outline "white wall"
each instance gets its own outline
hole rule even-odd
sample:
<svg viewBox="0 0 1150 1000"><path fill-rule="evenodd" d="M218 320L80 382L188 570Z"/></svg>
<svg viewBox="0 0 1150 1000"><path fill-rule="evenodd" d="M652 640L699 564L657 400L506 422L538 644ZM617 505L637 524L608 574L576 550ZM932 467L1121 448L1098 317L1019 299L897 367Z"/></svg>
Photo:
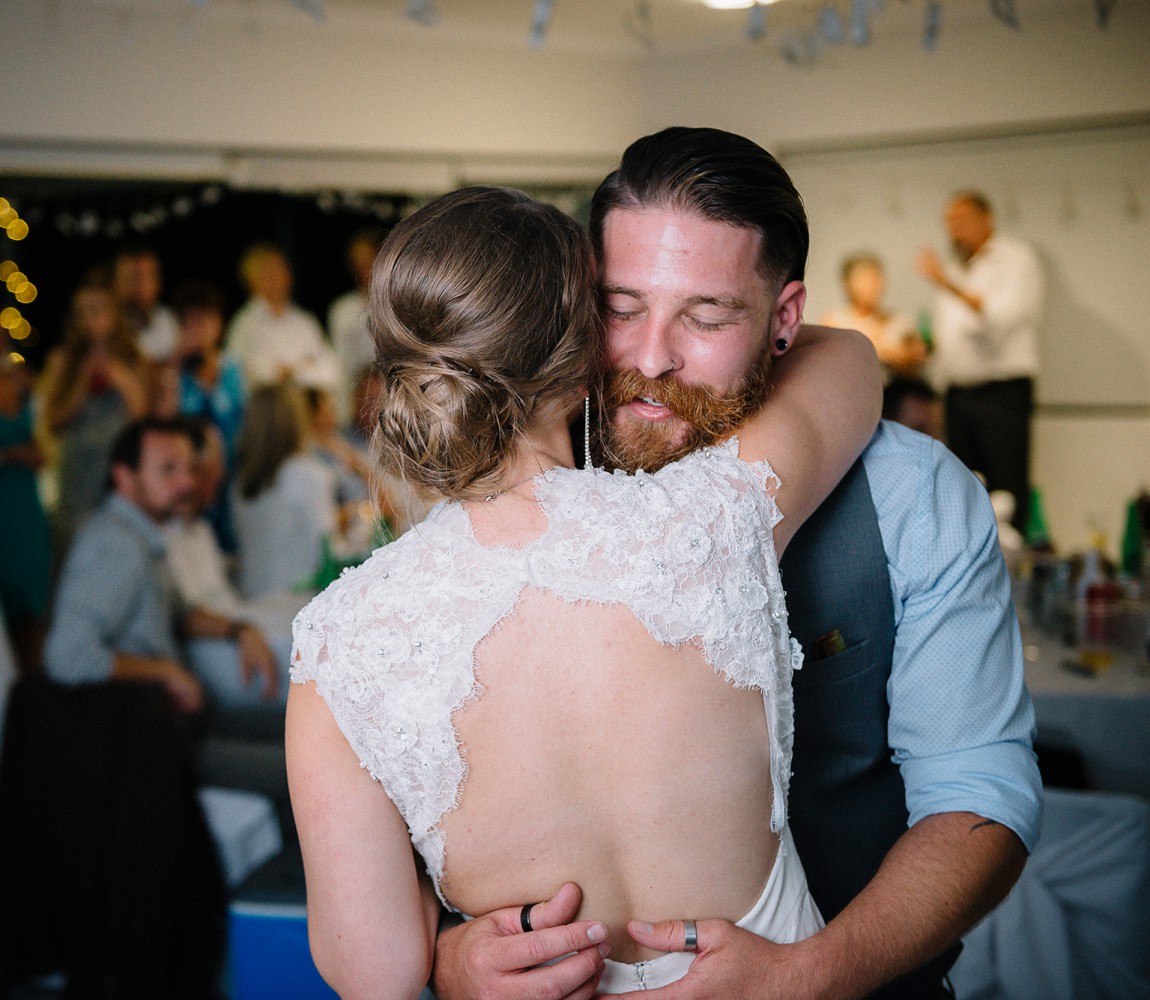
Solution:
<svg viewBox="0 0 1150 1000"><path fill-rule="evenodd" d="M642 130L638 65L625 57L527 49L466 40L397 19L335 18L319 26L284 1L284 16L244 20L231 9L171 3L163 6L80 3L70 0L11 0L4 5L5 58L0 61L0 89L7 107L0 123L0 169L65 168L67 158L99 168L109 159L122 166L126 149L156 171L221 173L232 180L304 186L344 181L379 189L432 191L470 180L586 181L600 178L627 140Z"/></svg>
<svg viewBox="0 0 1150 1000"><path fill-rule="evenodd" d="M1135 414L1102 416L1089 413L1049 414L1039 416L1035 423L1033 464L1036 477L1041 484L1053 540L1059 551L1072 552L1088 548L1094 530L1102 532L1110 558L1118 558L1124 527L1124 505L1140 487L1150 487L1150 417Z"/></svg>
<svg viewBox="0 0 1150 1000"><path fill-rule="evenodd" d="M685 58L673 53L653 59L647 69L647 119L652 124L707 124L742 133L781 153L818 147L840 149L855 143L870 144L876 137L937 136L1017 131L1038 123L1150 112L1150 4L1136 0L1116 4L1106 30L1095 27L1093 3L1066 3L1057 11L1034 11L1036 4L1018 0L1022 29L1015 31L992 19L984 3L943 2L943 31L936 52L923 51L918 35L921 4L886 3L887 12L875 18L869 47L825 46L815 64L796 67L778 56L777 35L800 23L797 16L773 18L778 30L759 43ZM952 24L946 19L960 12L966 19Z"/></svg>

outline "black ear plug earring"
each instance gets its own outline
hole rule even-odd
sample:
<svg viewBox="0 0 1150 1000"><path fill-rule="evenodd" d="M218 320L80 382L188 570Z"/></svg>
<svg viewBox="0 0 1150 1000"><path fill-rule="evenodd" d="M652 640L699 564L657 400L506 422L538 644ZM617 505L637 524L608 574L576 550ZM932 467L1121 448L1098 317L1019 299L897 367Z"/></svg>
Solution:
<svg viewBox="0 0 1150 1000"><path fill-rule="evenodd" d="M775 345L777 351L781 353L786 351L788 349L789 343L786 338L781 337L776 340Z"/></svg>

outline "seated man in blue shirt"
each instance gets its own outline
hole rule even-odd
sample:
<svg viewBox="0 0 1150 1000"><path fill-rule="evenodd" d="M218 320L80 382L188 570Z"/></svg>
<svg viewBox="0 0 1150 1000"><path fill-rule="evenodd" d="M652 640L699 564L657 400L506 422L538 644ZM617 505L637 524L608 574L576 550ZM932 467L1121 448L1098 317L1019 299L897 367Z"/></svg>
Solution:
<svg viewBox="0 0 1150 1000"><path fill-rule="evenodd" d="M71 684L109 681L156 681L165 687L179 711L193 714L205 705L201 681L181 663L177 624L187 636L226 637L244 642L247 625L195 608L179 616L165 560L165 541L161 527L187 499L194 486L195 441L190 426L181 420L143 419L128 425L115 440L110 457L111 491L101 507L88 518L70 548L60 579L44 656L46 673L55 681ZM267 687L277 683L274 659L263 643L247 664Z"/></svg>
<svg viewBox="0 0 1150 1000"><path fill-rule="evenodd" d="M795 944L778 945L704 914L640 915L627 927L633 939L654 950L697 952L685 978L647 995L663 1000L728 997L932 1000L950 994L943 981L960 937L1006 895L1038 838L1042 788L1032 748L1033 712L1023 681L1020 638L988 496L970 473L937 441L885 423L839 488L795 536L782 563L790 626L804 648L805 666L794 676L795 734L789 823L826 928ZM590 223L599 261L611 369L626 376L627 390L606 388L608 452L618 466L651 470L708 442L660 396L667 382L755 409L761 402L745 393L753 367L790 347L777 333L783 317L800 315L806 297L802 281L809 239L802 201L786 173L766 151L744 138L711 129L672 128L637 141L594 195ZM603 960L586 920L570 923L580 913L578 888L568 884L541 905L506 908L439 933L433 983L441 1000L593 996Z"/></svg>

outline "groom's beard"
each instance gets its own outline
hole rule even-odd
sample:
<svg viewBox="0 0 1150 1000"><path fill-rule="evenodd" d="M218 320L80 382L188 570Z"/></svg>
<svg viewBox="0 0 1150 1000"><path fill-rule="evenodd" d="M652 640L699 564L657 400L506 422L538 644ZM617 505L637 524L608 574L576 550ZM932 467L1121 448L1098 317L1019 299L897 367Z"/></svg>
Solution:
<svg viewBox="0 0 1150 1000"><path fill-rule="evenodd" d="M719 394L710 387L686 384L671 374L650 380L635 368L608 373L603 389L603 405L609 416L605 446L607 465L631 472L641 469L652 473L667 464L728 435L761 406L766 394L770 356L768 347L757 359L737 386L728 394ZM667 407L679 419L654 422L642 420L625 412L622 408L641 396L655 400Z"/></svg>

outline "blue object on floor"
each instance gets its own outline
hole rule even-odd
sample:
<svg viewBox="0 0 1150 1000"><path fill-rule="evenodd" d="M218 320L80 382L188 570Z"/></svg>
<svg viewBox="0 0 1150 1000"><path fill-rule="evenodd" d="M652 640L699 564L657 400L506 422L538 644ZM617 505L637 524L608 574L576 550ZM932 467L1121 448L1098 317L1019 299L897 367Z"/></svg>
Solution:
<svg viewBox="0 0 1150 1000"><path fill-rule="evenodd" d="M280 853L255 870L235 893L229 907L228 924L228 994L231 1000L336 1000L337 994L323 981L312 960L308 940L303 863L298 844L293 838Z"/></svg>
<svg viewBox="0 0 1150 1000"><path fill-rule="evenodd" d="M311 958L308 941L306 911L304 904L247 900L238 898L229 907L229 990L232 1000L332 1000L338 996L322 979Z"/></svg>
<svg viewBox="0 0 1150 1000"><path fill-rule="evenodd" d="M257 869L236 892L229 909L228 997L232 1000L332 1000L338 996L321 978L312 960L308 943L303 864L297 841L290 837L284 850ZM435 995L425 988L419 1000L436 1000Z"/></svg>

